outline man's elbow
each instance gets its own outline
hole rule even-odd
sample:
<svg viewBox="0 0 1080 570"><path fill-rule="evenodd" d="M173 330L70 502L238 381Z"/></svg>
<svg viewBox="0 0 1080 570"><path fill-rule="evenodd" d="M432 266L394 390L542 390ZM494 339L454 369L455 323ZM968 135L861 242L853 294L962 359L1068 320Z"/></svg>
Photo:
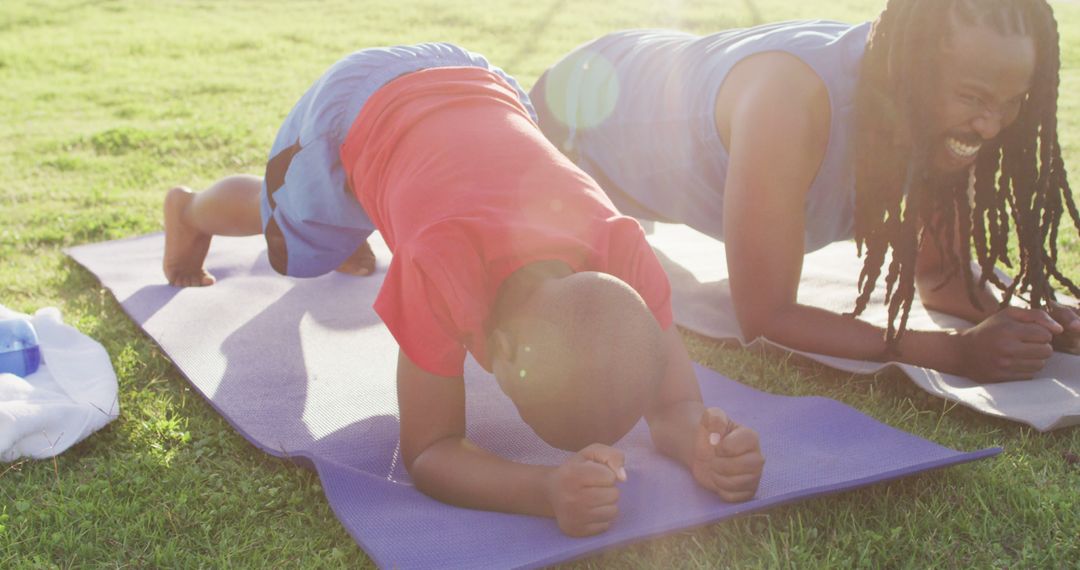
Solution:
<svg viewBox="0 0 1080 570"><path fill-rule="evenodd" d="M737 319L744 342L749 343L754 341L764 336L767 326L767 315L761 311L755 311L751 313L746 311L737 311Z"/></svg>
<svg viewBox="0 0 1080 570"><path fill-rule="evenodd" d="M747 343L750 343L765 336L765 328L759 324L740 321L740 328L743 340Z"/></svg>
<svg viewBox="0 0 1080 570"><path fill-rule="evenodd" d="M761 338L775 340L777 333L787 320L789 312L783 307L774 307L767 310L744 311L738 314L738 321L744 342L749 343Z"/></svg>

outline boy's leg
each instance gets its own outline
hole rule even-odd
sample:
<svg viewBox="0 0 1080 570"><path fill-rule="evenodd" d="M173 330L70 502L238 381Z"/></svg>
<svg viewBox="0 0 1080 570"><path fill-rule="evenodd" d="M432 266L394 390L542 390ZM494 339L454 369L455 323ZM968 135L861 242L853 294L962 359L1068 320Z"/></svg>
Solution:
<svg viewBox="0 0 1080 570"><path fill-rule="evenodd" d="M249 175L234 175L219 181L203 192L196 193L185 187L175 187L168 192L165 199L164 210L166 240L163 268L170 285L181 287L212 285L216 280L203 266L212 235L247 236L261 233L260 194L262 190L262 178ZM348 274L365 276L375 272L375 255L365 241L337 270Z"/></svg>
<svg viewBox="0 0 1080 570"><path fill-rule="evenodd" d="M203 266L212 235L244 236L262 233L259 198L262 187L262 178L248 175L234 175L219 181L203 192L196 193L185 187L175 187L167 193L164 204L165 232L166 238L163 268L167 279L171 285L182 287L211 285L216 280Z"/></svg>

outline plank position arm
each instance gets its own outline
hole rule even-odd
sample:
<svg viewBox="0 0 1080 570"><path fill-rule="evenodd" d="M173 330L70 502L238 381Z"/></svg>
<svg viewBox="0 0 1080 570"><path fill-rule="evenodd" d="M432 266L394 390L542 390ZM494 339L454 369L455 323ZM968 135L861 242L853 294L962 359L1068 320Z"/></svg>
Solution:
<svg viewBox="0 0 1080 570"><path fill-rule="evenodd" d="M729 503L750 500L755 494L759 485L765 461L761 451L757 432L733 421L720 408L704 406L699 387L689 356L677 328L673 324L664 334L667 359L667 369L653 404L645 415L654 444L660 452L686 465L698 483Z"/></svg>
<svg viewBox="0 0 1080 570"><path fill-rule="evenodd" d="M625 480L622 454L613 448L597 444L586 447L558 466L529 465L513 462L481 448L466 438L465 391L463 378L438 376L421 369L401 351L398 364L398 392L401 451L404 463L418 489L437 500L460 507L555 518L563 532L572 536L586 536L606 531L618 513L616 480Z"/></svg>
<svg viewBox="0 0 1080 570"><path fill-rule="evenodd" d="M724 237L734 306L745 339L764 337L795 349L861 360L881 359L886 353L883 330L867 322L798 303L797 295L804 251L805 208L807 193L823 159L829 136L830 108L827 93L819 77L794 56L770 52L746 59L732 70L717 96L716 119L718 131L731 153L725 190ZM1043 312L1011 308L963 332L907 330L899 345L899 361L984 380L999 380L1031 377L1042 365L1044 332L1059 326ZM922 282L941 267L930 258L924 262ZM931 305L955 294L952 288L931 296Z"/></svg>
<svg viewBox="0 0 1080 570"><path fill-rule="evenodd" d="M959 317L978 325L964 331L973 342L992 343L1018 342L1014 336L988 333L989 329L1008 328L1025 331L1020 341L1036 346L1020 346L1011 352L1008 346L982 346L975 349L983 366L1001 369L1011 369L1022 377L1029 377L1042 369L1042 362L1052 354L1052 349L1046 344L1052 340L1055 347L1076 354L1080 348L1080 319L1074 310L1060 303L1050 302L1047 312L1057 326L1045 318L1046 313L1014 307L1001 308L998 300L985 284L976 290L977 307L969 298L966 284L960 273L953 268L943 254L947 246L934 234L927 232L918 254L916 269L916 287L924 305L929 309ZM953 238L953 254L960 258L961 242L958 231Z"/></svg>

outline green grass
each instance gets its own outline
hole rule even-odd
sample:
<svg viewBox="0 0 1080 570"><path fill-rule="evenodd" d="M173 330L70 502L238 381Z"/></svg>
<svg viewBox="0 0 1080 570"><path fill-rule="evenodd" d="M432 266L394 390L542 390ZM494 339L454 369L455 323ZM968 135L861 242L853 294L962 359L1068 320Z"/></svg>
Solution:
<svg viewBox="0 0 1080 570"><path fill-rule="evenodd" d="M565 51L590 38L621 27L679 27L698 32L788 18L827 17L852 21L870 19L884 0L607 1L602 3L547 0L268 2L14 0L0 3L0 244L0 303L21 311L58 305L71 323L106 345L120 378L121 418L55 460L0 465L0 568L99 567L354 567L371 565L330 512L314 474L255 450L193 393L165 356L125 317L110 293L60 252L66 246L158 231L163 190L178 182L198 187L233 171L261 173L267 147L292 102L337 58L360 47L437 40L456 42L486 55L528 85ZM777 509L647 542L583 561L582 566L627 567L849 567L1073 567L1080 556L1080 466L1068 464L1067 453L1080 453L1080 429L1041 434L1018 424L987 418L926 395L899 376L853 377L781 358L725 349L688 334L695 359L752 385L782 394L819 394L842 400L893 426L955 448L1005 447L999 458ZM1057 2L1064 61L1060 120L1067 163L1080 173L1080 4ZM1062 241L1070 273L1076 275L1080 252L1075 235Z"/></svg>

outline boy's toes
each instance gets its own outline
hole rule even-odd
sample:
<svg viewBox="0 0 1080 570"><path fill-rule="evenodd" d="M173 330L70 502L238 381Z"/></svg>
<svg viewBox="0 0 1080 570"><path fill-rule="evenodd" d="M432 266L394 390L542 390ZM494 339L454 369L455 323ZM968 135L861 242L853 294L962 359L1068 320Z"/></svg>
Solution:
<svg viewBox="0 0 1080 570"><path fill-rule="evenodd" d="M201 274L187 274L175 276L170 282L170 285L177 287L203 287L212 285L216 282L216 278L208 272L203 271Z"/></svg>
<svg viewBox="0 0 1080 570"><path fill-rule="evenodd" d="M342 273L360 276L366 276L374 273L376 262L374 254L369 245L365 242L345 261L336 270Z"/></svg>

